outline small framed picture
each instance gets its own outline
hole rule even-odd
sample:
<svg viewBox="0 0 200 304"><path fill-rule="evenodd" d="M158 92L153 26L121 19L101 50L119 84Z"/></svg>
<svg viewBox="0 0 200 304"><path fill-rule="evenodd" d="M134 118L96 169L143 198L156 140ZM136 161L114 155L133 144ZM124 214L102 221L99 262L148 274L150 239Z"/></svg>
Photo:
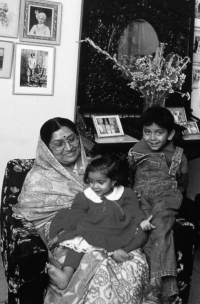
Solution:
<svg viewBox="0 0 200 304"><path fill-rule="evenodd" d="M12 64L13 60L13 56L14 44L13 42L5 41L0 41L0 78L11 78Z"/></svg>
<svg viewBox="0 0 200 304"><path fill-rule="evenodd" d="M195 0L195 26L200 26L200 0Z"/></svg>
<svg viewBox="0 0 200 304"><path fill-rule="evenodd" d="M18 94L41 95L53 95L54 83L55 56L55 47L50 47L38 45L28 45L17 43L15 47L15 64L14 75L13 90L13 94Z"/></svg>
<svg viewBox="0 0 200 304"><path fill-rule="evenodd" d="M60 45L61 27L62 4L58 2L49 1L43 0L36 0L32 1L28 0L22 0L21 6L20 23L19 39L22 41L36 43L49 44Z"/></svg>
<svg viewBox="0 0 200 304"><path fill-rule="evenodd" d="M193 62L200 62L200 27L195 27L194 31L194 35L193 50Z"/></svg>
<svg viewBox="0 0 200 304"><path fill-rule="evenodd" d="M20 0L2 0L4 1L0 2L0 36L16 38L18 37L19 22L20 4Z"/></svg>
<svg viewBox="0 0 200 304"><path fill-rule="evenodd" d="M94 116L94 115L92 116L93 122L97 132L97 136L100 138L104 137L108 137L119 136L124 135L124 134L119 116L117 115L98 116Z"/></svg>
<svg viewBox="0 0 200 304"><path fill-rule="evenodd" d="M192 87L193 89L197 89L200 88L200 62L198 63L194 63L192 69Z"/></svg>
<svg viewBox="0 0 200 304"><path fill-rule="evenodd" d="M199 129L197 123L198 122L192 121L185 121L187 122L183 122L180 124L186 128L187 129L183 131L183 135L194 134L199 133Z"/></svg>
<svg viewBox="0 0 200 304"><path fill-rule="evenodd" d="M173 114L175 123L180 125L183 122L187 121L187 119L184 107L167 107L168 111L169 109L172 114Z"/></svg>

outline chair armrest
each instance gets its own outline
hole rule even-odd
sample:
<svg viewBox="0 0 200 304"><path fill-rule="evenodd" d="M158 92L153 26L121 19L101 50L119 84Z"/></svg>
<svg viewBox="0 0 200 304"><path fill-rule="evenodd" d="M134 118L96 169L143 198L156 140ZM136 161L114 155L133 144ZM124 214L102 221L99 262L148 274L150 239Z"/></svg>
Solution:
<svg viewBox="0 0 200 304"><path fill-rule="evenodd" d="M2 250L2 257L5 270L5 274L9 283L10 277L15 277L16 280L16 274L19 280L25 282L32 280L41 273L43 273L45 269L46 262L48 261L48 251L45 245L40 236L37 232L33 224L25 220L16 219L13 215L12 207L9 205L4 213L4 218L2 230L2 238L1 242ZM11 203L12 198L7 199Z"/></svg>

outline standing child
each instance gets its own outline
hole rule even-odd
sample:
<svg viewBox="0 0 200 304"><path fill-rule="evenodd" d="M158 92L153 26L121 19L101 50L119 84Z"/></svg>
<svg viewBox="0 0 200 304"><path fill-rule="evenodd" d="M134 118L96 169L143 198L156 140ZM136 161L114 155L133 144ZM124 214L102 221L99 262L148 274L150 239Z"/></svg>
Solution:
<svg viewBox="0 0 200 304"><path fill-rule="evenodd" d="M78 267L84 253L97 249L108 253L117 262L123 262L129 260L131 256L130 252L143 246L147 241L147 233L140 228L140 223L145 216L139 205L138 200L133 190L120 185L122 178L122 172L117 161L107 157L101 157L90 162L85 172L84 179L85 183L89 184L89 187L82 193L77 194L72 205L71 210L67 209L60 210L53 219L50 228L50 241L48 245L50 249L58 243L69 248L67 252L63 267L59 269L50 264L47 265L49 275L59 288L63 289L66 288L74 272ZM148 225L150 225L149 221L147 220Z"/></svg>
<svg viewBox="0 0 200 304"><path fill-rule="evenodd" d="M175 133L174 128L174 118L170 111L163 107L151 107L145 111L141 118L141 124L143 132L143 137L128 153L130 167L135 175L134 182L134 188L141 196L141 207L144 211L147 217L152 216L152 223L155 229L151 225L144 227L151 231L149 239L147 243L143 248L146 254L150 269L150 283L143 300L142 304L168 304L172 302L173 298L178 292L176 281L177 269L175 253L172 227L175 221L175 217L182 202L182 192L186 189L188 176L187 160L181 148L175 147L172 140Z"/></svg>

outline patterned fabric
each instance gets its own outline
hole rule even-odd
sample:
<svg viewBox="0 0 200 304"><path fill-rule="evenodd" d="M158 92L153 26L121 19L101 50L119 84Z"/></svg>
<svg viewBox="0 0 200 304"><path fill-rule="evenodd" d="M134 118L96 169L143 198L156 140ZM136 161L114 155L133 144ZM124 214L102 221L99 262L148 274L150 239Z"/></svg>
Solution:
<svg viewBox="0 0 200 304"><path fill-rule="evenodd" d="M9 288L8 294L9 304L43 304L48 284L48 275L44 272L46 263L48 261L47 250L39 235L36 232L31 225L23 225L28 222L15 219L12 215L12 206L16 204L18 196L27 173L33 167L34 159L18 160L8 162L5 173L2 190L1 213L1 227L2 231L1 236L1 250L4 268ZM173 228L177 261L177 275L179 291L179 296L177 303L187 304L189 295L193 264L194 252L195 234L193 222L195 214L195 209L194 202L190 200L184 200L175 224ZM98 276L94 276L90 289L90 295L98 289L92 288L102 283L97 280ZM108 274L104 277L105 264L102 262L102 268L99 268L98 274L102 274L98 278L108 278ZM53 296L56 304L63 291L55 290ZM53 286L49 286L46 300L53 292ZM124 273L118 272L116 267L116 272L113 272L113 278L115 273L120 276ZM97 304L103 302L98 300L96 294L95 295ZM113 268L109 267L108 273L112 273ZM122 287L119 282L114 286ZM68 286L73 294L73 287ZM105 288L104 293L108 291L108 295L110 290ZM92 295L90 300L87 304L92 302ZM67 295L63 298L66 300Z"/></svg>
<svg viewBox="0 0 200 304"><path fill-rule="evenodd" d="M97 251L94 251L89 254L85 254L79 267L72 278L67 288L62 293L54 286L50 286L44 304L90 304L94 303L113 304L139 304L143 289L147 286L149 279L148 272L148 268L144 254L139 249L131 252L132 257L129 261L122 263L116 263L110 258Z"/></svg>
<svg viewBox="0 0 200 304"><path fill-rule="evenodd" d="M83 180L83 175L88 161L87 160L84 149L81 142L81 157L80 166L78 174L69 171L61 165L40 138L38 144L36 158L34 165L28 174L23 185L19 198L19 203L13 208L16 218L24 218L34 223L35 227L39 228L52 219L58 210L70 207L76 194L83 191L85 187Z"/></svg>
<svg viewBox="0 0 200 304"><path fill-rule="evenodd" d="M12 206L16 204L20 192L26 175L32 167L34 163L34 159L16 159L9 162L6 167L2 190L1 213L1 250L5 274L8 284L8 298L9 304L23 303L36 304L43 304L43 300L48 284L48 277L45 271L45 266L48 259L48 252L45 245L33 226L30 222L20 220L13 217Z"/></svg>

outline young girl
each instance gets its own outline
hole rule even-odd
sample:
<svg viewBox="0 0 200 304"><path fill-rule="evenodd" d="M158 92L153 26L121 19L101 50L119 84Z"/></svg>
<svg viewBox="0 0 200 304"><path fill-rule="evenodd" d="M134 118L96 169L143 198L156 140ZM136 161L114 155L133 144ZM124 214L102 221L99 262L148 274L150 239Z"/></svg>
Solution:
<svg viewBox="0 0 200 304"><path fill-rule="evenodd" d="M65 209L59 211L53 219L50 228L50 241L48 245L50 249L56 244L60 244L69 248L67 252L66 257L61 270L50 264L47 265L49 275L59 288L63 289L66 288L74 272L78 267L84 253L88 252L95 249L107 252L117 262L124 262L131 258L130 252L143 246L147 241L148 236L140 227L140 223L145 217L143 211L140 209L138 200L133 190L120 185L122 177L122 170L120 170L119 163L111 158L101 157L90 162L85 172L84 178L84 182L90 185L83 193L77 194L72 205L71 210ZM150 226L149 219L144 222Z"/></svg>
<svg viewBox="0 0 200 304"><path fill-rule="evenodd" d="M182 199L182 192L186 189L187 183L187 160L183 153L182 148L174 147L172 139L175 133L174 128L174 118L170 111L163 107L151 107L145 111L141 118L141 124L143 132L143 137L129 152L128 156L131 169L134 176L134 188L141 196L141 206L147 217L152 216L152 223L155 229L149 224L150 236L148 242L143 248L146 254L150 269L150 284L144 297L142 304L160 304L160 296L163 303L171 303L173 296L178 293L176 282L176 278L177 272L172 227L175 221L175 217L181 205Z"/></svg>

